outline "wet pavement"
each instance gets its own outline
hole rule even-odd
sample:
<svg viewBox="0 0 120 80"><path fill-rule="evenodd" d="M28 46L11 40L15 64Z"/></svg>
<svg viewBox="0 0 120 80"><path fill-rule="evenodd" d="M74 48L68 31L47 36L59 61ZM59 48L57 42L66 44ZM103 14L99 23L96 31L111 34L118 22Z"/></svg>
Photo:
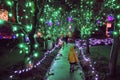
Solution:
<svg viewBox="0 0 120 80"><path fill-rule="evenodd" d="M72 73L71 74L69 69L70 67L68 60L68 52L71 45L75 45L73 44L68 44L63 47L65 48L61 48L59 52L58 53L58 54L54 60L49 70L46 75L46 80L84 80L84 75L82 71L82 69L80 65L81 64L79 64L75 66L75 71Z"/></svg>

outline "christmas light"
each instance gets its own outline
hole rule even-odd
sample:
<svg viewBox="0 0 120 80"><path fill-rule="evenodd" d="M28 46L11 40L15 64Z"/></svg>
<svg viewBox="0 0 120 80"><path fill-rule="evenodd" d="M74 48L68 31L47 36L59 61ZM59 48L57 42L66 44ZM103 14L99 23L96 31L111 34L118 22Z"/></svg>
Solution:
<svg viewBox="0 0 120 80"><path fill-rule="evenodd" d="M12 26L12 31L14 32L18 30L17 26Z"/></svg>
<svg viewBox="0 0 120 80"><path fill-rule="evenodd" d="M53 47L49 52L49 50L44 53L44 57L35 64L31 66L33 66L33 67L32 67L28 68L30 67L23 69L19 70L15 70L13 75L10 75L9 78L14 75L17 74L21 74L25 72L27 72L33 69L34 66L34 68L35 68L39 66L41 66L39 65L43 62L41 61L44 61L47 55L51 53L57 48L61 45L55 45L54 49ZM39 55L35 53L34 56L38 57L37 56ZM27 58L28 62L30 59L31 58Z"/></svg>
<svg viewBox="0 0 120 80"><path fill-rule="evenodd" d="M1 19L7 21L8 21L8 11L4 9L0 9L0 21Z"/></svg>
<svg viewBox="0 0 120 80"><path fill-rule="evenodd" d="M1 18L0 21L0 25L4 24L4 22Z"/></svg>
<svg viewBox="0 0 120 80"><path fill-rule="evenodd" d="M92 64L91 59L87 57L86 56L83 48L81 48L83 47L77 44L78 42L79 44L79 40L77 43L76 41L76 46L80 49L81 53L81 54L83 58L86 62L89 62L89 66L91 69L91 73L94 74L94 72L97 76L98 75L97 72ZM95 79L99 76L96 77L95 75Z"/></svg>
<svg viewBox="0 0 120 80"><path fill-rule="evenodd" d="M12 26L12 29L16 36L16 37L21 39L21 44L19 44L20 52L21 53L25 53L29 54L29 49L28 44L31 45L31 41L30 41L29 37L29 33L34 32L34 27L37 31L39 28L40 32L39 36L40 38L42 33L42 36L45 40L49 38L52 39L57 40L55 39L61 36L61 35L72 34L70 31L71 29L71 32L74 31L74 26L76 26L80 31L81 32L81 36L85 38L91 35L91 34L93 30L98 30L98 28L94 27L96 24L97 20L101 20L97 22L99 26L103 25L103 22L104 18L100 16L104 16L107 17L108 20L113 20L115 19L110 16L108 17L104 15L109 14L103 9L110 9L110 12L112 8L112 10L119 9L119 4L117 4L116 0L110 0L104 1L102 6L101 9L99 9L98 13L93 10L95 1L94 0L88 1L81 0L78 5L70 3L73 2L69 0L65 0L65 4L69 6L70 9L66 10L68 9L65 10L66 6L58 3L60 5L52 4L55 2L56 4L55 0L49 0L46 4L46 2L47 1L43 0L43 4L42 7L40 3L38 3L41 0L37 0L37 3L36 5L35 2L30 0L24 2L19 0L20 1L16 0L12 1L13 0L6 0L6 2L9 7L8 12L6 16L4 16L4 20L8 21L8 14L11 19L14 15L12 12L14 8L15 7L16 9L15 15L16 14L18 14L14 17L17 17L16 22L17 22L22 25L23 25L21 29L19 27L15 26ZM90 46L97 45L103 43L106 45L108 45L112 43L112 40L103 40L89 39L90 41ZM48 53L50 53L55 49L53 48L52 50L45 53L46 54L42 60L41 58L41 61L34 65L32 65L36 68L39 64L40 65ZM35 43L33 46L35 49L35 52L33 52L32 56L37 57L38 54L34 54L37 52L36 49L40 46ZM31 70L31 68L27 68L29 69L24 69L21 71L17 71L16 73L22 74L20 73ZM85 61L91 61L91 59L87 57L83 54L84 52L82 54ZM37 17L36 21L37 25L35 26L33 26L35 16L38 16ZM86 47L86 43L83 43L81 47L79 47L79 49L83 49L83 47ZM35 9L36 10L35 6L37 6L38 14L36 15L34 13ZM119 35L118 31L114 31L113 34L115 35ZM117 14L113 17L117 17L118 20L120 17L120 15L118 14ZM0 20L0 24L4 24L4 22ZM117 26L118 28L119 26L119 22L116 22ZM73 26L72 27L69 31L69 25ZM30 35L34 37L35 40L36 36L36 35ZM61 40L59 44L63 44ZM95 70L91 64L92 69L94 69L93 72ZM95 79L99 79L97 75ZM16 4L16 6L13 7L14 4ZM60 33L61 34L56 34L56 33ZM2 17L3 19L3 14ZM58 2L60 2L59 0ZM20 31L21 30L21 33Z"/></svg>
<svg viewBox="0 0 120 80"><path fill-rule="evenodd" d="M7 3L10 7L11 6L14 4L12 2L8 0Z"/></svg>
<svg viewBox="0 0 120 80"><path fill-rule="evenodd" d="M34 57L38 57L39 54L36 52L32 55L34 55Z"/></svg>

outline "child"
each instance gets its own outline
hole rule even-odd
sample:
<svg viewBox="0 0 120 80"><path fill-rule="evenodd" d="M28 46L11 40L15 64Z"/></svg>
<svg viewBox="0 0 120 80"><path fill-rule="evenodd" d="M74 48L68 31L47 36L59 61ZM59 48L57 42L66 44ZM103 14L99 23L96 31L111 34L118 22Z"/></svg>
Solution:
<svg viewBox="0 0 120 80"><path fill-rule="evenodd" d="M74 66L77 62L78 64L78 58L76 53L74 49L74 46L73 46L69 48L71 49L70 50L68 54L68 60L70 64L70 72L74 72Z"/></svg>

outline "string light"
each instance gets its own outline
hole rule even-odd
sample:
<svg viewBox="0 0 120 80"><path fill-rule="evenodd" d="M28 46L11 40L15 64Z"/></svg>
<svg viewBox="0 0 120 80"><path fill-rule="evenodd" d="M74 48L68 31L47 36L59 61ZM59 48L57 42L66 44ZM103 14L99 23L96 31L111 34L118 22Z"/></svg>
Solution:
<svg viewBox="0 0 120 80"><path fill-rule="evenodd" d="M33 67L31 67L25 68L20 70L16 70L15 69L14 74L9 76L9 78L13 78L14 77L12 76L16 74L21 74L25 72L27 72L33 69L33 68L34 67L35 68L36 68L41 65L41 63L45 60L47 55L51 53L57 48L61 45L57 45L57 43L54 48L52 48L49 52L49 50L44 53L44 57L40 60L34 65L33 64Z"/></svg>
<svg viewBox="0 0 120 80"><path fill-rule="evenodd" d="M93 74L96 74L94 78L94 80L98 80L99 79L99 75L98 75L96 70L93 64L93 63L97 63L95 62L92 63L90 57L86 56L84 50L85 47L86 49L86 40L76 40L75 42L77 47L78 47L81 52L82 58L85 60L83 61L89 62L89 66L91 70L92 75ZM90 46L92 46L99 45L103 43L106 45L112 44L113 43L113 39L112 38L102 39L97 39L91 38L90 40L89 38Z"/></svg>
<svg viewBox="0 0 120 80"><path fill-rule="evenodd" d="M43 15L36 16L39 20L40 28L41 32L45 39L49 38L54 39L54 38L50 36L54 36L55 38L59 37L63 34L67 34L69 30L69 28L64 29L66 28L64 27L69 25L67 24L72 24L74 25L73 21L76 21L76 23L80 29L83 37L85 37L91 34L92 29L94 25L94 23L90 21L94 16L94 13L92 9L93 8L94 0L92 1L86 1L82 0L80 1L80 5L79 9L74 8L75 5L74 5L68 1L70 0L65 0L66 4L71 8L70 12L65 12L64 8L57 5L57 7L54 5L51 6L51 5L47 3L44 5L43 6ZM26 25L26 26L23 27L22 30L24 29L26 33L23 34L23 32L19 33L18 28L14 26L13 27L12 29L15 33L17 38L23 36L21 37L25 37L26 40L24 44L24 39L23 42L19 45L20 51L20 53L23 53L25 50L25 53L29 53L28 48L29 48L27 43L26 45L26 42L30 42L29 37L26 37L25 35L30 33L32 30L34 26L31 24L33 21L34 14L33 14L35 10L35 5L33 1L29 0L25 2L25 5L21 4L19 0L19 5L20 6L24 6L21 8L16 8L17 11L21 11L20 9L22 9L25 15L17 15L17 17L18 21L20 21L19 23ZM90 39L90 46L97 45L104 43L106 45L111 44L112 40L102 40ZM106 0L104 5L112 9L114 9L114 7L118 9L120 8L119 5L114 4L117 2L115 0L111 0L111 1L108 0L107 2ZM7 21L8 19L8 14L9 16L10 17L14 16L11 12L14 4L12 0L6 0L7 5L9 6L11 11L9 11L9 15L8 13L6 19ZM52 52L55 48L54 47L51 51L47 51L45 57L39 62L33 67L37 67L37 65L40 65L42 61L43 61L47 54ZM19 70L14 72L17 73L21 74L23 72L31 70L33 68L29 68L27 69ZM82 54L85 61L91 61L91 59L86 57L83 53ZM83 46L79 47L79 49L84 49L82 48L86 46L86 43L83 43ZM113 32L114 35L118 35L118 32L116 31ZM4 21L0 20L0 24L4 24ZM36 44L34 45L35 49L39 47ZM37 6L39 9L40 10L42 9L38 4ZM50 3L54 2L54 0L49 0ZM119 13L117 16L118 20L120 18ZM56 27L56 23L60 26L58 27ZM51 26L50 27L48 30L47 26ZM37 54L33 55L37 57ZM44 24L47 22L47 25ZM120 25L117 22L118 26ZM56 33L60 33L61 34L56 34ZM17 4L18 2L17 2L18 0L16 0ZM96 16L98 17L98 13ZM57 23L58 21L61 23ZM67 18L69 20L67 21ZM73 28L74 27L70 28L73 29ZM96 30L98 30L97 27ZM46 0L42 0L44 1ZM15 12L17 13L19 12ZM69 18L68 16L69 14ZM32 34L31 36L33 36ZM90 66L92 67L94 66ZM93 69L95 68L91 68ZM97 77L96 79L98 79ZM83 35L84 34L86 35Z"/></svg>

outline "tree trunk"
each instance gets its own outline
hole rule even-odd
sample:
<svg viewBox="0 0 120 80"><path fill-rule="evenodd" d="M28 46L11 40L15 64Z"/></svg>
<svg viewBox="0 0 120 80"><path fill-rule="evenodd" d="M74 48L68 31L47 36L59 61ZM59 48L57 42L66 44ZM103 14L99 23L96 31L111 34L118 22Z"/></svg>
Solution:
<svg viewBox="0 0 120 80"><path fill-rule="evenodd" d="M118 53L120 42L119 41L119 37L114 37L114 41L112 47L110 54L109 68L109 72L110 76L114 76L116 72L116 67L117 63Z"/></svg>
<svg viewBox="0 0 120 80"><path fill-rule="evenodd" d="M18 14L18 0L15 0L14 7L15 5L14 10L15 14L14 12L15 18L15 22L18 23L19 23Z"/></svg>
<svg viewBox="0 0 120 80"><path fill-rule="evenodd" d="M36 49L34 48L35 42L34 35L36 30L37 24L37 20L38 22L37 18L39 10L38 9L37 5L37 1L35 0L35 10L33 20L33 26L32 30L29 35L30 41L30 55L34 53L32 52Z"/></svg>

